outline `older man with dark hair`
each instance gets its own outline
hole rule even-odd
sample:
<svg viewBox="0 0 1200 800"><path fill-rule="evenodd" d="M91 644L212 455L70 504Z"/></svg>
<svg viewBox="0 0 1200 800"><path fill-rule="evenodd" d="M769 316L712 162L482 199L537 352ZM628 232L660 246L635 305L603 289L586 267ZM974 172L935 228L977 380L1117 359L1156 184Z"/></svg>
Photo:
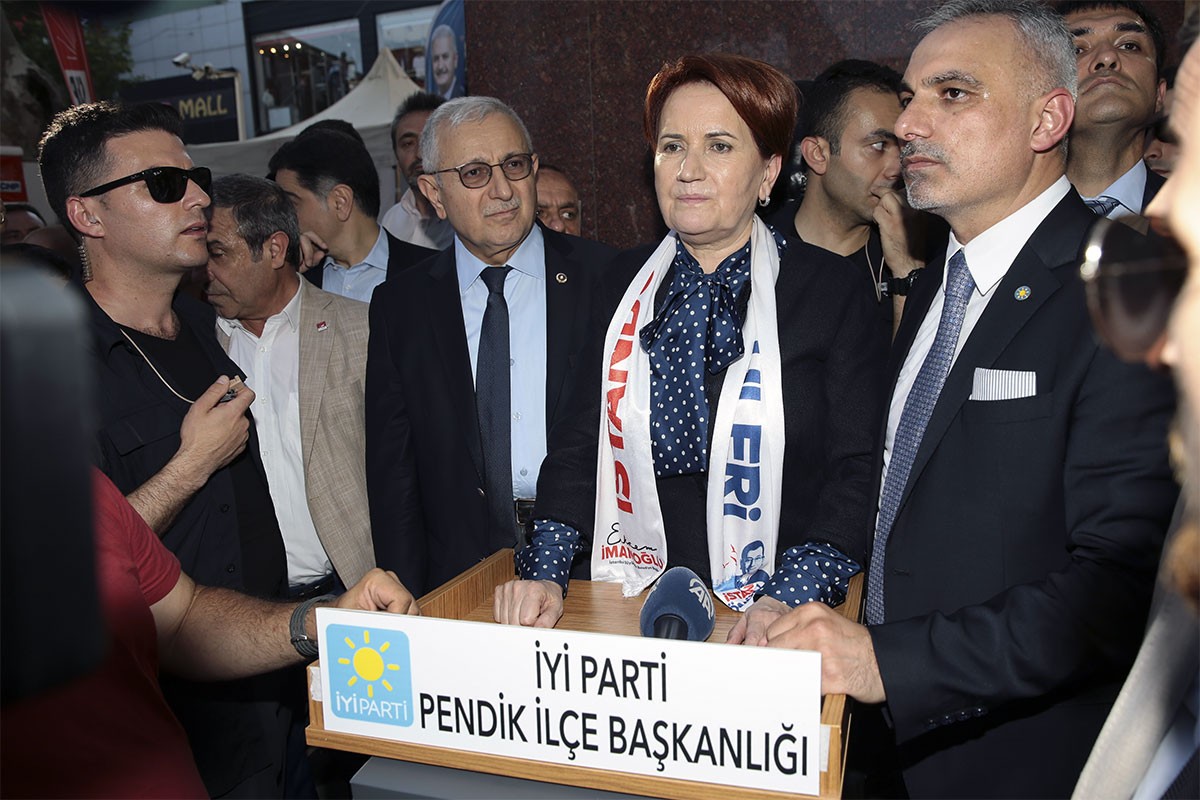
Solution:
<svg viewBox="0 0 1200 800"><path fill-rule="evenodd" d="M448 220L455 232L454 244L434 259L387 282L373 297L367 372L367 471L373 535L378 566L393 570L417 593L432 589L493 552L517 543L518 523L531 509L549 428L566 413L565 386L571 359L588 338L588 311L594 280L611 251L604 246L535 226L537 157L524 124L512 109L492 97L468 97L447 102L432 113L422 134L420 187L440 217Z"/></svg>
<svg viewBox="0 0 1200 800"><path fill-rule="evenodd" d="M822 651L823 689L886 708L908 792L913 797L1060 797L1069 794L1136 650L1145 622L1156 564L1177 492L1167 461L1165 435L1175 399L1168 378L1122 362L1096 343L1075 259L1094 217L1065 178L1064 140L1073 118L1076 79L1072 41L1061 18L1036 1L958 0L932 11L905 73L905 107L896 124L909 203L943 217L952 229L947 250L909 297L891 359L891 401L877 457L879 505L867 583L866 626L851 623L815 603L795 610L768 629L769 645Z"/></svg>
<svg viewBox="0 0 1200 800"><path fill-rule="evenodd" d="M251 409L262 446L262 457L287 553L290 597L310 597L355 584L374 564L367 507L363 397L368 330L367 304L328 293L299 278L299 231L294 209L281 187L267 180L241 174L217 179L213 185L209 219L206 299L218 310L217 337L223 348L246 372L246 382L259 397Z"/></svg>

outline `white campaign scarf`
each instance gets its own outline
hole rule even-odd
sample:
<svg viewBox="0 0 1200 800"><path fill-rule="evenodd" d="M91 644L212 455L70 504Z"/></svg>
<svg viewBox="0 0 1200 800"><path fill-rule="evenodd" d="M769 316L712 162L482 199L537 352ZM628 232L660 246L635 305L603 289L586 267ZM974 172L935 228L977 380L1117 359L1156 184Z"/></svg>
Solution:
<svg viewBox="0 0 1200 800"><path fill-rule="evenodd" d="M706 497L709 556L715 594L731 608L743 611L774 567L780 511L782 467L785 438L778 333L774 287L779 271L778 248L768 227L755 216L751 241L751 291L746 321L742 330L746 353L727 368L713 430ZM657 579L667 563L666 539L657 491L650 434L650 357L642 350L638 332L653 316L654 298L677 253L674 231L665 238L632 281L609 325L605 339L602 381L604 395L598 430L597 495L592 558L592 579L622 583L624 597L635 596ZM762 544L763 558L742 575L742 552L757 553L757 542Z"/></svg>

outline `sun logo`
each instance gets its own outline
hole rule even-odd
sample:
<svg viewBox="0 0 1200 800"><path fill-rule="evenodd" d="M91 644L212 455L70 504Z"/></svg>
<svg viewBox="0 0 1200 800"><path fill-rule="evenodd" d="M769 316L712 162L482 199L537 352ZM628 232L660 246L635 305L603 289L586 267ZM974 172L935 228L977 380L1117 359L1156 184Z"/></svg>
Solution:
<svg viewBox="0 0 1200 800"><path fill-rule="evenodd" d="M352 666L353 672L345 684L349 688L354 687L360 680L365 683L368 697L374 698L375 683L379 682L386 691L393 691L393 685L384 677L387 672L400 672L401 668L397 663L386 663L384 656L390 648L391 643L386 641L376 649L370 646L370 630L363 630L361 647L349 636L344 637L344 642L353 653L352 657L338 657L338 664Z"/></svg>
<svg viewBox="0 0 1200 800"><path fill-rule="evenodd" d="M327 700L327 712L340 718L407 727L415 722L415 707L413 703L413 673L409 639L403 631L342 624L331 624L324 630L322 643L328 645L328 660L322 662L322 670L326 671L330 696Z"/></svg>

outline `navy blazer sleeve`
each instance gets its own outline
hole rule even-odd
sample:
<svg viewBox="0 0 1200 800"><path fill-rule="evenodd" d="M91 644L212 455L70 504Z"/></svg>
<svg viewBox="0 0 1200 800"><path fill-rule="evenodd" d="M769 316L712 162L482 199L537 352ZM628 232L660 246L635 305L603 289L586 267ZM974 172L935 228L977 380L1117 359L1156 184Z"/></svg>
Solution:
<svg viewBox="0 0 1200 800"><path fill-rule="evenodd" d="M388 281L376 288L369 310L370 331L365 388L366 466L369 509L376 565L395 574L418 597L425 589L427 563L425 525L411 424L402 385L392 352L404 343L394 340L395 331L389 324L390 315L401 313L395 307L396 281Z"/></svg>

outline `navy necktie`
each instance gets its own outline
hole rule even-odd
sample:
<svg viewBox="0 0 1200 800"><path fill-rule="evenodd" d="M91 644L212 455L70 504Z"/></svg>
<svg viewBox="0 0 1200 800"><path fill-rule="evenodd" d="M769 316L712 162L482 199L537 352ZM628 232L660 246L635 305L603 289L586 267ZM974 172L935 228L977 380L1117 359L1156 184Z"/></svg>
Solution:
<svg viewBox="0 0 1200 800"><path fill-rule="evenodd" d="M894 439L884 483L868 575L866 618L869 625L884 622L884 585L885 549L916 454L952 363L969 299L975 286L961 249L950 258L943 308L934 341L920 369L905 403Z"/></svg>
<svg viewBox="0 0 1200 800"><path fill-rule="evenodd" d="M1085 204L1098 216L1105 217L1121 204L1117 199L1106 195L1102 195L1094 199L1084 199Z"/></svg>
<svg viewBox="0 0 1200 800"><path fill-rule="evenodd" d="M485 267L479 275L489 291L480 334L476 372L476 404L483 451L485 492L491 525L490 545L495 549L513 546L516 542L511 463L511 368L508 308L503 293L504 282L511 266Z"/></svg>

